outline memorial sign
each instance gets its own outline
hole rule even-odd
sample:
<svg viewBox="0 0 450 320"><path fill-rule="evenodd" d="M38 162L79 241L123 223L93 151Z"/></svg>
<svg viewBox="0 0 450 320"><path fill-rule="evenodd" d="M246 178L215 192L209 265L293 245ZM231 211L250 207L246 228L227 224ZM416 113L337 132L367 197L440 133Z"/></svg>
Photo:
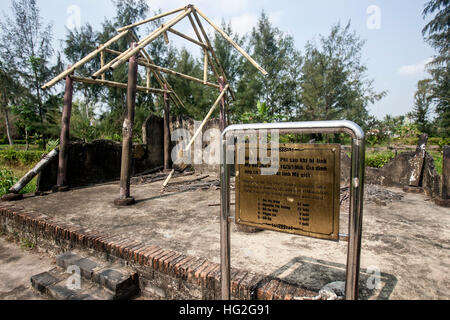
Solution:
<svg viewBox="0 0 450 320"><path fill-rule="evenodd" d="M245 163L236 165L236 223L259 228L310 237L337 241L339 240L340 190L340 145L331 144L321 145L314 145L284 144L279 146L279 154L278 171L273 175L262 175L261 169L270 166L262 164L256 157L251 157L250 154L259 154L255 147L251 147L247 144L245 148Z"/></svg>

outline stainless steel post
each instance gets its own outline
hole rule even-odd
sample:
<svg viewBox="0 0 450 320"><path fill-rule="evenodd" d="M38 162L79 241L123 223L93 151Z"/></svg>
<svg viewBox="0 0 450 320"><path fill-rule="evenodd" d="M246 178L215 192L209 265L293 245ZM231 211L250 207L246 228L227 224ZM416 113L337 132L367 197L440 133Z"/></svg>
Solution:
<svg viewBox="0 0 450 320"><path fill-rule="evenodd" d="M352 154L351 177L349 231L349 237L347 261L346 290L345 300L355 300L358 298L359 284L360 257L361 251L362 225L363 214L364 186L365 156L365 143L364 139L354 139L352 141Z"/></svg>
<svg viewBox="0 0 450 320"><path fill-rule="evenodd" d="M362 129L355 123L348 121L319 121L312 122L234 125L226 128L222 135L221 156L221 267L222 300L229 300L231 296L230 261L230 228L229 224L230 210L230 164L227 163L228 142L227 137L238 132L242 133L249 130L278 130L281 134L294 133L303 134L326 133L344 133L349 134L352 138L352 144L351 191L350 195L351 199L349 225L349 238L347 264L346 287L346 294L345 298L348 300L356 300L358 297L358 286L360 266L361 241L362 231L364 179L365 167L365 135Z"/></svg>
<svg viewBox="0 0 450 320"><path fill-rule="evenodd" d="M221 148L221 205L220 229L221 237L221 292L223 300L230 300L231 295L230 262L230 225L229 221L230 211L230 174L229 165L226 161L227 147L227 143L226 136L223 136Z"/></svg>

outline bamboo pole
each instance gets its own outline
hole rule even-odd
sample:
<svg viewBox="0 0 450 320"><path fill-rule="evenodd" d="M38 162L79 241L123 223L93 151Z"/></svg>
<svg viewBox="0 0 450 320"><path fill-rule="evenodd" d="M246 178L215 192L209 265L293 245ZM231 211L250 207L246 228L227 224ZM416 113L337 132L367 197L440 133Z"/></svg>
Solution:
<svg viewBox="0 0 450 320"><path fill-rule="evenodd" d="M207 82L206 83L201 79L200 79L181 73L162 67L152 64L142 63L143 66L146 66L164 73L173 75L183 79L188 80L199 83L204 84L211 87L219 89L219 85Z"/></svg>
<svg viewBox="0 0 450 320"><path fill-rule="evenodd" d="M198 6L194 6L195 10L194 11L194 15L197 13L201 16L218 32L237 50L256 68L264 75L267 75L268 73L252 58L233 40L222 30L217 26L202 12L196 7Z"/></svg>
<svg viewBox="0 0 450 320"><path fill-rule="evenodd" d="M192 17L192 13L188 15L188 17L190 22L199 41L202 42L207 49L209 50L209 48L205 41L205 43L203 43L203 41L203 39L201 37L197 27ZM211 58L208 52L208 57L209 63L215 75L217 81L218 81L220 76L219 75L217 71Z"/></svg>
<svg viewBox="0 0 450 320"><path fill-rule="evenodd" d="M134 28L143 24L145 24L153 21L179 12L185 10L187 10L187 7L183 7L168 12L157 15L151 18L149 18L133 24L119 28L117 31L120 32Z"/></svg>
<svg viewBox="0 0 450 320"><path fill-rule="evenodd" d="M195 133L193 137L187 146L184 150L184 152L189 152L190 148L197 138L202 131L207 122L210 118L214 112L217 106L221 101L226 93L228 89L229 85L227 84L224 88L220 95L210 110L202 123ZM164 181L163 186L163 190L166 188L176 170L172 170L167 179Z"/></svg>
<svg viewBox="0 0 450 320"><path fill-rule="evenodd" d="M163 34L166 45L169 45L170 43L170 42L167 32L164 32Z"/></svg>
<svg viewBox="0 0 450 320"><path fill-rule="evenodd" d="M170 102L168 94L164 94L164 169L166 170L171 170L170 151L171 138L170 131ZM165 86L166 91L167 90L167 86Z"/></svg>
<svg viewBox="0 0 450 320"><path fill-rule="evenodd" d="M150 84L151 86L150 80L151 82L150 76L151 78L151 72L150 68L147 67L146 70L146 81L147 89L150 89ZM147 91L147 93L150 93L150 91Z"/></svg>
<svg viewBox="0 0 450 320"><path fill-rule="evenodd" d="M49 153L31 170L23 177L12 187L9 189L9 193L18 194L26 185L32 181L34 177L40 173L53 159L57 157L59 153L58 149L55 149Z"/></svg>
<svg viewBox="0 0 450 320"><path fill-rule="evenodd" d="M71 77L74 81L89 84L99 85L103 85L111 87L125 89L127 88L127 84L123 83L121 83L105 80L94 79L75 76L71 76ZM171 91L167 91L162 89L153 88L149 88L140 86L137 86L137 91L146 92L156 93L160 94L167 93L171 94Z"/></svg>
<svg viewBox="0 0 450 320"><path fill-rule="evenodd" d="M138 52L143 48L144 48L150 43L171 27L176 24L190 13L193 10L189 7L186 11L179 15L163 26L156 30L151 34L147 37L141 41L141 43L137 45L137 47L131 50L125 55L119 57L119 60L109 67L112 69L116 68L127 61L130 57L134 55Z"/></svg>
<svg viewBox="0 0 450 320"><path fill-rule="evenodd" d="M201 21L195 11L194 10L193 14L205 39L210 52L216 63L226 83L229 83L223 68L217 56L214 51L210 41ZM235 101L235 96L233 90L229 86L229 90L232 97ZM219 75L218 78L218 82L220 78L220 76Z"/></svg>
<svg viewBox="0 0 450 320"><path fill-rule="evenodd" d="M203 84L205 85L207 84L208 76L208 53L206 49L204 51L204 75Z"/></svg>
<svg viewBox="0 0 450 320"><path fill-rule="evenodd" d="M104 51L101 52L101 58L100 56L101 62L101 68L103 68L105 64L104 53ZM105 78L105 74L102 74L101 79L102 80L106 80Z"/></svg>
<svg viewBox="0 0 450 320"><path fill-rule="evenodd" d="M163 89L165 84L171 92L170 96L174 103L179 107L186 109L183 103L179 97L173 89L165 78L157 71L155 71L154 74L157 81L161 87ZM144 48L140 51L142 52L144 56L150 64L154 64L150 56ZM132 29L131 35L135 40L135 41L139 42L139 38L138 37Z"/></svg>
<svg viewBox="0 0 450 320"><path fill-rule="evenodd" d="M92 75L92 78L96 79L100 76L102 76L108 71L109 71L111 65L118 61L120 57L126 55L129 51L130 53L131 48L128 48L125 52L121 52L119 56L116 57L105 65L101 66L101 68ZM107 50L111 53L115 52L119 52L118 51L112 50Z"/></svg>
<svg viewBox="0 0 450 320"><path fill-rule="evenodd" d="M210 110L202 123L196 132L188 145L185 150L187 152L195 141L198 136L202 131L207 122L210 118L214 112L218 104L221 102L225 95L227 90L228 90L229 84L227 84L219 96Z"/></svg>
<svg viewBox="0 0 450 320"><path fill-rule="evenodd" d="M225 102L225 100L223 96L220 102L220 131L223 132L227 126L227 112ZM220 87L220 91L221 93L224 91L225 85L224 79L221 77L219 80Z"/></svg>
<svg viewBox="0 0 450 320"><path fill-rule="evenodd" d="M204 48L206 48L206 46L205 44L190 37L170 27L168 31L174 34L179 36L180 37L193 43Z"/></svg>
<svg viewBox="0 0 450 320"><path fill-rule="evenodd" d="M128 34L128 31L124 31L111 39L107 42L99 47L81 60L76 63L69 69L63 72L42 87L43 90L50 88L58 82L74 72L77 69L81 67L88 62L97 56L97 54L101 52L107 48L113 43L117 41L123 37Z"/></svg>

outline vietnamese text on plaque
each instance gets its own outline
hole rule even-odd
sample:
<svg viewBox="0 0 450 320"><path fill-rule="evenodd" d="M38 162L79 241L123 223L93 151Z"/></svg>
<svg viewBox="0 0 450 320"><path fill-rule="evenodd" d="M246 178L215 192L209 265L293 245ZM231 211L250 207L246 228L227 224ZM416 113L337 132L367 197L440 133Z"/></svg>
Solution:
<svg viewBox="0 0 450 320"><path fill-rule="evenodd" d="M250 151L258 154L256 148L252 150L246 144L245 157L245 164L237 164L236 169L236 223L255 227L317 238L339 241L339 217L340 209L339 205L340 187L340 145L301 145L285 144L279 146L279 156L278 171L273 175L262 175L260 169L270 167L270 165L262 165L260 161L253 163L250 159Z"/></svg>

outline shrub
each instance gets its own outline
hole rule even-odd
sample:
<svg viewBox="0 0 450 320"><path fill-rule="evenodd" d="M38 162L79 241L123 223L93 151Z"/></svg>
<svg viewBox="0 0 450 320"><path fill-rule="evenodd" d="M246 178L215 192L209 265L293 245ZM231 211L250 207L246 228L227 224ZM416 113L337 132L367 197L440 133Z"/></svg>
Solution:
<svg viewBox="0 0 450 320"><path fill-rule="evenodd" d="M392 152L384 152L382 153L366 154L366 166L376 168L381 168L383 167L392 160L395 156L396 155Z"/></svg>
<svg viewBox="0 0 450 320"><path fill-rule="evenodd" d="M0 196L2 196L8 193L9 189L14 185L16 179L15 178L11 170L3 169L0 168Z"/></svg>
<svg viewBox="0 0 450 320"><path fill-rule="evenodd" d="M29 151L15 150L9 147L8 149L0 151L0 163L5 164L11 166L19 166L17 165L28 166L33 165L39 162L44 153L43 151Z"/></svg>

